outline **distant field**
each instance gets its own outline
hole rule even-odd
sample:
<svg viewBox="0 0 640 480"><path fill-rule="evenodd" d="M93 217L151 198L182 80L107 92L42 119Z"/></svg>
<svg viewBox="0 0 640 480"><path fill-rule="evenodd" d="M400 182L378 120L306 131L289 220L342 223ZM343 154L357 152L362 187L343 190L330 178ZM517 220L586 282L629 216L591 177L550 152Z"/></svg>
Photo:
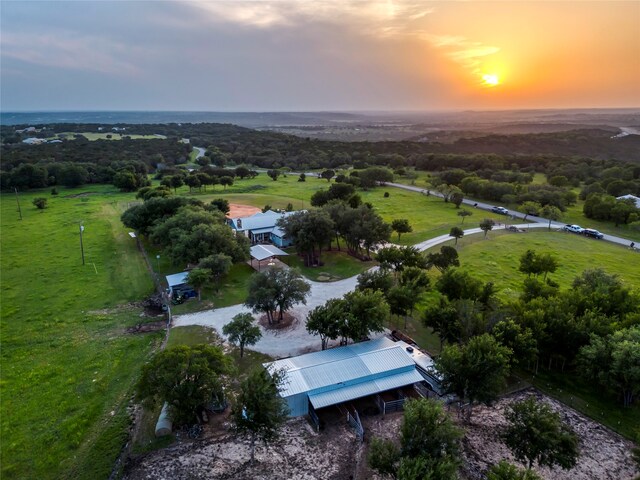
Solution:
<svg viewBox="0 0 640 480"><path fill-rule="evenodd" d="M2 479L106 478L125 439L128 416L126 411L132 383L136 379L139 367L158 339L157 335L132 336L124 333L126 327L140 322L139 309L128 307L127 302L140 300L152 290L152 283L135 245L119 221L120 213L133 196L119 193L109 186L91 186L80 190L58 189L60 194L54 198L48 191L20 194L24 220L19 220L14 196L2 194L1 199L2 254L1 259L2 401L0 407L2 422ZM85 225L84 241L86 265L81 264L78 226L81 220ZM35 196L47 196L50 207L40 212L30 202Z"/></svg>
<svg viewBox="0 0 640 480"><path fill-rule="evenodd" d="M617 274L627 285L640 290L640 254L621 246L568 233L551 231L532 231L525 234L501 234L491 233L488 240L484 240L481 235L462 239L459 243L459 252L461 267L469 271L473 276L485 281L493 281L498 289L504 297L515 297L519 295L525 276L518 271L520 257L527 249L532 249L539 253L550 253L557 258L559 266L556 272L549 275L564 288L569 287L574 278L586 269L599 267L611 274Z"/></svg>
<svg viewBox="0 0 640 480"><path fill-rule="evenodd" d="M165 136L159 135L143 135L122 133L108 132L103 133L85 132L65 132L63 133L57 134L58 137L65 136L68 138L72 138L76 135L79 134L91 141L100 140L121 140L123 136L128 137L132 139L151 139L166 138Z"/></svg>

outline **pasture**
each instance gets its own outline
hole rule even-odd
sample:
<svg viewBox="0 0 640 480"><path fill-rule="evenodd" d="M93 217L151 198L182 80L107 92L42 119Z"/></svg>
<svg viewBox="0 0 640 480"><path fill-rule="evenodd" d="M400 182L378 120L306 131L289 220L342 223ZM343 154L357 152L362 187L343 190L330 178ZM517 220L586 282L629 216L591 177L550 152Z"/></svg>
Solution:
<svg viewBox="0 0 640 480"><path fill-rule="evenodd" d="M23 220L18 219L15 196L3 194L1 198L2 256L1 324L2 336L2 445L2 478L106 478L123 443L129 418L126 410L132 385L136 379L140 365L159 339L159 335L127 335L124 328L140 322L140 310L129 303L140 300L152 291L152 282L135 244L121 224L119 216L133 195L119 193L109 186L93 186L78 190L59 188L59 196L51 196L48 191L20 193ZM38 211L30 202L36 196L48 197L49 208ZM79 222L84 222L84 248L86 265L82 265L79 238Z"/></svg>
<svg viewBox="0 0 640 480"><path fill-rule="evenodd" d="M493 281L502 297L515 297L519 295L525 275L518 271L520 258L525 251L531 249L539 253L551 253L558 261L558 270L549 277L560 284L560 288L569 288L574 278L587 269L600 267L610 274L617 274L630 288L640 289L640 254L621 246L565 232L541 230L532 230L526 234L498 233L490 233L487 241L480 235L464 238L459 241L459 254L461 267L483 281Z"/></svg>

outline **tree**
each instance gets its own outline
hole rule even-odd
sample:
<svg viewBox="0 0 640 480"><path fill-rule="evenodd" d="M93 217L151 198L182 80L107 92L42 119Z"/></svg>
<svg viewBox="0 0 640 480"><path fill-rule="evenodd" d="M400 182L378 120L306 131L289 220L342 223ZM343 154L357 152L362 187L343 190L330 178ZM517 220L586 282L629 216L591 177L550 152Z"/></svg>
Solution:
<svg viewBox="0 0 640 480"><path fill-rule="evenodd" d="M214 397L222 398L224 393L222 376L230 372L231 368L230 358L225 356L220 348L206 345L196 345L192 347L182 345L168 348L159 352L148 362L142 368L142 372L136 388L136 399L145 401L148 406L161 404L166 401L169 405L171 420L178 425L189 424L199 418L199 410Z"/></svg>
<svg viewBox="0 0 640 480"><path fill-rule="evenodd" d="M513 353L512 362L515 365L521 365L526 362L534 360L538 352L537 346L537 342L530 328L523 326L511 319L505 319L497 322L493 327L491 333L502 345L511 349Z"/></svg>
<svg viewBox="0 0 640 480"><path fill-rule="evenodd" d="M450 231L449 236L455 238L455 245L457 246L458 239L463 237L464 236L464 232L461 228L457 227L452 227Z"/></svg>
<svg viewBox="0 0 640 480"><path fill-rule="evenodd" d="M293 242L298 254L304 255L304 262L305 266L312 266L320 264L320 255L323 246L330 244L335 232L335 227L328 213L323 210L314 209L309 211L300 211L278 220L277 224Z"/></svg>
<svg viewBox="0 0 640 480"><path fill-rule="evenodd" d="M479 225L480 229L484 232L484 237L486 238L488 232L492 230L495 225L495 222L491 219L484 219Z"/></svg>
<svg viewBox="0 0 640 480"><path fill-rule="evenodd" d="M426 258L427 268L434 267L442 273L444 273L448 268L460 266L458 252L454 247L446 246L441 246L440 252L427 254Z"/></svg>
<svg viewBox="0 0 640 480"><path fill-rule="evenodd" d="M401 234L405 233L409 233L413 231L411 226L409 223L408 219L394 219L391 224L391 229L398 234L398 241L400 240Z"/></svg>
<svg viewBox="0 0 640 480"><path fill-rule="evenodd" d="M394 280L387 269L382 268L377 270L369 270L364 272L357 277L357 284L356 288L359 290L379 290L386 296L389 291L394 286Z"/></svg>
<svg viewBox="0 0 640 480"><path fill-rule="evenodd" d="M271 169L267 171L267 175L275 182L280 175L280 171L279 170Z"/></svg>
<svg viewBox="0 0 640 480"><path fill-rule="evenodd" d="M201 259L198 265L199 268L207 270L212 279L215 283L215 287L217 290L219 279L228 273L232 265L232 259L229 255L223 254L213 254Z"/></svg>
<svg viewBox="0 0 640 480"><path fill-rule="evenodd" d="M330 169L326 169L328 170L324 170L320 175L321 178L325 179L329 182L335 175L335 171Z"/></svg>
<svg viewBox="0 0 640 480"><path fill-rule="evenodd" d="M422 321L425 326L432 329L435 334L437 334L440 340L440 349L441 351L445 342L453 343L458 340L461 334L461 328L458 319L458 313L456 307L449 302L445 297L441 297L437 305L427 308L422 315Z"/></svg>
<svg viewBox="0 0 640 480"><path fill-rule="evenodd" d="M174 188L174 193L177 192L177 188L179 188L183 186L184 185L184 181L182 176L180 175L173 175L175 176L171 176L169 181L172 188Z"/></svg>
<svg viewBox="0 0 640 480"><path fill-rule="evenodd" d="M492 466L487 473L487 480L543 480L534 471L521 469L503 460Z"/></svg>
<svg viewBox="0 0 640 480"><path fill-rule="evenodd" d="M286 402L279 394L284 378L284 373L276 371L270 373L263 369L253 370L240 386L240 392L237 398L236 403L232 410L232 418L235 430L241 434L249 436L250 442L251 464L253 464L255 456L255 440L261 440L266 446L277 439L281 428L288 416L288 408Z"/></svg>
<svg viewBox="0 0 640 480"><path fill-rule="evenodd" d="M440 403L434 400L422 398L423 399L409 399L404 404L404 416L401 430L400 449L391 441L373 437L368 458L369 465L383 475L389 475L398 480L428 479L451 480L457 478L456 473L460 463L459 454L459 443L462 433L455 425Z"/></svg>
<svg viewBox="0 0 640 480"><path fill-rule="evenodd" d="M310 284L305 281L299 271L295 269L274 269L277 273L276 278L276 303L279 309L279 321L283 319L283 313L290 309L296 304L301 303L306 304L306 299L310 291Z"/></svg>
<svg viewBox="0 0 640 480"><path fill-rule="evenodd" d="M250 176L251 171L245 166L242 165L235 168L235 175L241 179L247 178L246 177Z"/></svg>
<svg viewBox="0 0 640 480"><path fill-rule="evenodd" d="M306 174L304 173L300 173L298 180L298 182L305 182L306 180Z"/></svg>
<svg viewBox="0 0 640 480"><path fill-rule="evenodd" d="M562 216L562 211L557 207L553 205L546 205L542 208L541 215L549 220L548 227L551 230L551 222L560 220Z"/></svg>
<svg viewBox="0 0 640 480"><path fill-rule="evenodd" d="M450 196L450 200L456 207L458 209L462 203L464 199L464 196L462 192L458 191L454 191Z"/></svg>
<svg viewBox="0 0 640 480"><path fill-rule="evenodd" d="M212 280L210 271L206 269L202 268L193 268L188 274L186 280L188 284L192 286L197 290L198 294L198 300L201 301L201 292L202 288Z"/></svg>
<svg viewBox="0 0 640 480"><path fill-rule="evenodd" d="M377 437L373 437L369 446L369 450L367 459L370 467L382 475L388 475L397 479L397 475L396 474L401 457L401 450L391 441Z"/></svg>
<svg viewBox="0 0 640 480"><path fill-rule="evenodd" d="M514 455L516 459L528 465L530 471L534 463L552 468L557 465L564 469L568 470L575 466L579 455L578 438L569 426L562 422L560 415L552 410L547 404L537 401L534 397L509 405L505 413L508 425L503 435L503 439Z"/></svg>
<svg viewBox="0 0 640 480"><path fill-rule="evenodd" d="M226 215L230 212L230 208L229 201L226 199L219 198L211 201L210 204Z"/></svg>
<svg viewBox="0 0 640 480"><path fill-rule="evenodd" d="M32 204L38 209L42 210L46 208L48 203L48 199L43 197L38 197L33 199Z"/></svg>
<svg viewBox="0 0 640 480"><path fill-rule="evenodd" d="M383 184L386 182L393 182L393 173L386 168L382 167L370 167L359 172L360 184L362 188L367 189L376 186L378 183Z"/></svg>
<svg viewBox="0 0 640 480"><path fill-rule="evenodd" d="M306 298L310 290L310 286L295 269L272 269L264 272L260 272L252 276L249 285L249 295L244 304L256 313L261 312L266 313L269 324L273 324L276 320L275 315L279 309L278 322L282 319L284 313L294 305L298 303L306 304Z"/></svg>
<svg viewBox="0 0 640 480"><path fill-rule="evenodd" d="M436 283L436 287L440 293L444 295L450 300L468 299L473 300L477 300L481 298L483 291L483 285L481 281L471 276L468 272L453 268L445 270Z"/></svg>
<svg viewBox="0 0 640 480"><path fill-rule="evenodd" d="M460 223L464 224L464 221L467 216L471 216L472 214L472 212L468 210L464 209L457 211L457 215L461 217L462 218L462 222Z"/></svg>
<svg viewBox="0 0 640 480"><path fill-rule="evenodd" d="M202 184L200 180L196 174L192 174L187 177L185 181L190 191L191 192L193 188L200 188Z"/></svg>
<svg viewBox="0 0 640 480"><path fill-rule="evenodd" d="M388 319L390 314L390 309L381 291L354 291L346 294L344 298L348 307L348 323L345 337L351 339L356 342L368 337L371 332L380 332L384 330L384 326Z"/></svg>
<svg viewBox="0 0 640 480"><path fill-rule="evenodd" d="M317 307L310 311L307 317L306 326L307 331L313 335L319 335L321 338L322 351L327 348L329 340L335 340L339 337L348 313L348 307L343 299L330 299L323 305Z"/></svg>
<svg viewBox="0 0 640 480"><path fill-rule="evenodd" d="M615 392L621 397L625 407L631 406L636 395L640 394L640 325L631 328L619 330L604 338L594 334L591 335L590 344L582 347L578 358L581 373L591 381L595 380L603 388Z"/></svg>
<svg viewBox="0 0 640 480"><path fill-rule="evenodd" d="M225 191L227 186L232 186L234 182L233 178L230 176L221 176L219 180L220 184L224 186Z"/></svg>
<svg viewBox="0 0 640 480"><path fill-rule="evenodd" d="M503 387L509 371L510 358L512 353L510 349L498 343L495 338L488 334L484 334L470 339L466 345L446 345L435 363L437 369L442 376L442 384L445 390L454 393L463 399L467 399L469 403L467 418L471 418L473 404L477 402L488 404L495 400Z"/></svg>
<svg viewBox="0 0 640 480"><path fill-rule="evenodd" d="M250 313L241 313L234 316L231 322L223 326L222 333L227 336L230 343L237 345L240 349L240 358L243 358L244 347L253 345L258 342L262 335L259 327L253 324L254 319Z"/></svg>
<svg viewBox="0 0 640 480"><path fill-rule="evenodd" d="M524 213L523 221L526 221L527 215L532 215L537 216L542 208L539 202L531 201L525 201L517 208L520 212Z"/></svg>
<svg viewBox="0 0 640 480"><path fill-rule="evenodd" d="M383 221L382 217L366 205L362 205L358 207L349 209L344 212L343 221L347 228L343 233L344 238L350 253L360 253L364 246L367 258L369 257L371 248L380 243L388 241L391 233L391 227Z"/></svg>
<svg viewBox="0 0 640 480"><path fill-rule="evenodd" d="M127 192L132 192L136 190L138 186L134 173L127 171L122 171L116 173L113 178L113 185L122 191Z"/></svg>

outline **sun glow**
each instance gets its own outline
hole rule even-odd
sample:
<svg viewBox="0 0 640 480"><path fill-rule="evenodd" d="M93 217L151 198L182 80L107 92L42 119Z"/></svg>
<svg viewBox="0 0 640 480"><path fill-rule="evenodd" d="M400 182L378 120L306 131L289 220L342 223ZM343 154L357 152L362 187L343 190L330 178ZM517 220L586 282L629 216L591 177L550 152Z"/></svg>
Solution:
<svg viewBox="0 0 640 480"><path fill-rule="evenodd" d="M482 74L483 83L485 86L492 87L499 85L500 81L498 75L494 74L484 74L483 76Z"/></svg>

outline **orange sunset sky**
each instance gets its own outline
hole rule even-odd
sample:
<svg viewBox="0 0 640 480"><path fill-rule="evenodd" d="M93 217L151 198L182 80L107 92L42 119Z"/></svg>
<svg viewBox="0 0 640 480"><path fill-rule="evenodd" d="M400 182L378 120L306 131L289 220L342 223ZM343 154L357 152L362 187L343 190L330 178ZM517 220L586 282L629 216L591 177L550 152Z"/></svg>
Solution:
<svg viewBox="0 0 640 480"><path fill-rule="evenodd" d="M2 110L81 109L224 110L410 110L602 107L640 107L640 1L530 1L526 2L302 1L131 2L3 2L1 20Z"/></svg>

